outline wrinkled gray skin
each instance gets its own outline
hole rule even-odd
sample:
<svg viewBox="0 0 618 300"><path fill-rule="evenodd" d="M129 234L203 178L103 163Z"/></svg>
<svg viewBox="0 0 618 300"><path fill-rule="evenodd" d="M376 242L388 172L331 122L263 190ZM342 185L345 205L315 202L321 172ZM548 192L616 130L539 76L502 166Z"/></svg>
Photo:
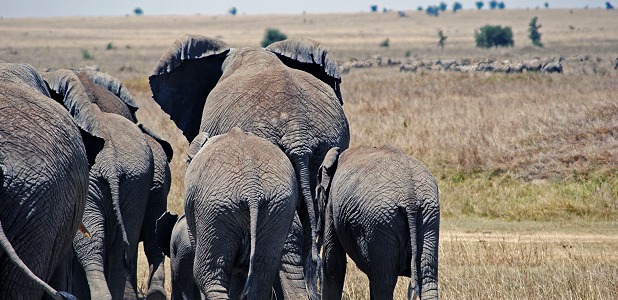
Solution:
<svg viewBox="0 0 618 300"><path fill-rule="evenodd" d="M200 299L201 295L199 289L195 283L193 275L194 253L190 241L185 215L179 217L175 214L167 212L157 220L157 234L161 249L170 249L163 252L170 258L172 281L171 300L187 300ZM302 249L298 246L302 244L302 226L296 213L293 222L284 245L281 261L281 269L273 287L274 291L273 299L307 299L308 297L305 287L302 259Z"/></svg>
<svg viewBox="0 0 618 300"><path fill-rule="evenodd" d="M153 131L142 125L138 125L152 151L154 163L153 179L148 199L147 209L145 213L139 240L144 242L144 249L149 265L149 275L147 299L165 299L165 292L164 283L165 277L163 252L158 246L157 240L155 235L157 218L167 210L167 197L171 183L171 172L169 164L173 156L173 150L170 144L159 136ZM76 73L88 93L90 101L94 103L104 112L118 114L137 124L137 118L135 113L138 108L132 97L119 80L107 74L100 72L82 70Z"/></svg>
<svg viewBox="0 0 618 300"><path fill-rule="evenodd" d="M185 176L185 211L191 244L195 254L193 273L197 286L207 299L269 299L280 265L283 247L289 231L297 204L297 183L293 167L282 151L265 139L244 132L238 128L233 128L229 133L209 138L205 132L195 138L190 147L189 156L192 160L188 165ZM199 149L195 155L191 153L193 149Z"/></svg>
<svg viewBox="0 0 618 300"><path fill-rule="evenodd" d="M84 211L88 184L88 157L79 128L65 109L51 98L46 86L37 71L28 65L4 63L0 62L0 299L40 299L46 291L53 299L62 299L63 295L54 289L67 289L66 282L62 276L62 259L69 250ZM103 142L84 133L84 140L90 139L100 148Z"/></svg>
<svg viewBox="0 0 618 300"><path fill-rule="evenodd" d="M318 200L325 209L325 225L323 251L324 266L323 299L341 299L345 275L346 253L369 278L371 299L392 299L398 275L411 277L408 293L409 300L419 294L421 299L438 299L438 248L440 215L438 189L436 180L424 164L395 147L386 146L381 148L359 147L348 149L339 156L336 147L328 152L320 170L318 190Z"/></svg>
<svg viewBox="0 0 618 300"><path fill-rule="evenodd" d="M224 42L206 37L187 35L175 42L167 53L163 55L149 79L154 99L171 118L191 142L200 131L215 135L226 133L235 126L264 138L281 148L293 164L298 180L303 203L299 208L299 216L303 225L305 242L303 251L307 258L305 272L311 296L317 295L316 281L319 270L319 257L316 243L318 218L312 193L316 180L317 170L326 152L332 147L347 148L349 143L349 127L343 111L339 85L341 81L336 64L328 51L315 41L300 39L290 39L269 45L266 49L244 48L229 48Z"/></svg>
<svg viewBox="0 0 618 300"><path fill-rule="evenodd" d="M63 103L77 123L91 133L104 139L106 144L96 157L94 165L90 168L88 194L83 220L84 224L92 235L91 239L79 234L75 236L73 244L76 261L73 265L73 292L78 298L89 299L132 299L137 297L136 290L137 249L153 180L154 166L152 151L142 132L136 125L122 116L102 111L93 100L96 91L91 90L84 77L71 70L60 70L41 74L51 90L54 98Z"/></svg>

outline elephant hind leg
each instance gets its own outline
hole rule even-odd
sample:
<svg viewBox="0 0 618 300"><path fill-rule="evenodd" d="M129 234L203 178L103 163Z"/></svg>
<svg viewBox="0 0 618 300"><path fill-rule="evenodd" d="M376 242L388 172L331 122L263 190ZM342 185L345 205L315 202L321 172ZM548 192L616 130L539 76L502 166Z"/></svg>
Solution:
<svg viewBox="0 0 618 300"><path fill-rule="evenodd" d="M372 276L369 278L370 284L370 300L393 299L393 295L397 280L398 277L396 272L389 274L385 274L382 276Z"/></svg>
<svg viewBox="0 0 618 300"><path fill-rule="evenodd" d="M329 206L327 210L325 218L324 237L323 249L324 263L324 278L322 294L324 299L341 299L344 285L347 259L346 254L338 238L334 228L332 213L332 208Z"/></svg>

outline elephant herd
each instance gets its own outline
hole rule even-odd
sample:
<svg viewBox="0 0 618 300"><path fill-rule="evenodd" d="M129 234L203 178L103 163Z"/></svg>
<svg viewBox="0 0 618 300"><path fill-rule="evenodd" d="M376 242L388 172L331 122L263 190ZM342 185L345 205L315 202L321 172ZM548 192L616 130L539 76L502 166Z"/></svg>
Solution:
<svg viewBox="0 0 618 300"><path fill-rule="evenodd" d="M232 48L222 41L195 35L183 35L160 59L149 79L153 98L190 140L184 177L184 216L166 210L171 177L169 162L173 154L171 146L152 131L137 123L135 101L118 79L96 71L63 69L39 71L26 64L0 63L0 299L34 299L44 297L59 299L137 299L137 244L142 241L149 266L146 299L321 299L341 299L348 255L369 278L371 299L392 299L398 276L409 276L408 298L438 298L439 195L436 180L424 164L393 146L349 148L350 132L343 106L338 67L328 50L314 40L289 39L261 48ZM170 256L172 291L167 297L165 288L164 255Z"/></svg>

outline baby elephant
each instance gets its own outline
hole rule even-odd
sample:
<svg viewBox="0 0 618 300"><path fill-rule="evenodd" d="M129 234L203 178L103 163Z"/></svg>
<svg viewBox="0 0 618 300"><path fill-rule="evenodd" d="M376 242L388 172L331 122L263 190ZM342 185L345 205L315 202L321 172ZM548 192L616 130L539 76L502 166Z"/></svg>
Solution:
<svg viewBox="0 0 618 300"><path fill-rule="evenodd" d="M185 210L190 242L195 254L193 272L196 284L205 297L209 299L243 298L254 299L268 299L281 264L282 250L292 222L297 204L297 180L291 163L280 149L265 139L244 132L237 127L227 133L209 138L206 133L201 133L193 140L189 149L190 162L185 173Z"/></svg>
<svg viewBox="0 0 618 300"><path fill-rule="evenodd" d="M423 299L438 299L438 243L440 218L438 188L435 178L424 164L397 148L385 146L380 148L370 147L360 147L348 149L339 155L339 148L332 148L326 155L318 175L317 196L324 227L323 250L324 270L323 299L341 299L346 268L346 253L369 278L371 299L392 299L398 276L411 276L408 292L408 298L419 296Z"/></svg>
<svg viewBox="0 0 618 300"><path fill-rule="evenodd" d="M196 300L201 298L199 290L193 278L193 272L194 254L190 242L186 219L184 215L179 218L177 214L174 214L168 211L163 214L156 222L156 228L157 238L160 247L165 255L170 257L172 281L171 296L171 300Z"/></svg>

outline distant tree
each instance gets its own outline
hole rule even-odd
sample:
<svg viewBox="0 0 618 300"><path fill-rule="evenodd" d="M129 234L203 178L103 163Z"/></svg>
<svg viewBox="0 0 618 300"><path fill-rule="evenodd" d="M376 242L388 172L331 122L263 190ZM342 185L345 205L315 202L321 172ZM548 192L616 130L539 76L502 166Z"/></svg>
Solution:
<svg viewBox="0 0 618 300"><path fill-rule="evenodd" d="M433 6L428 6L425 11L428 15L438 17L439 15L439 11L440 11L438 6L437 6L431 5Z"/></svg>
<svg viewBox="0 0 618 300"><path fill-rule="evenodd" d="M438 46L441 47L443 49L444 49L444 45L447 38L447 36L445 36L442 29L439 29L438 32L438 39L439 37Z"/></svg>
<svg viewBox="0 0 618 300"><path fill-rule="evenodd" d="M134 14L139 16L143 15L143 10L139 7L138 7L134 9Z"/></svg>
<svg viewBox="0 0 618 300"><path fill-rule="evenodd" d="M417 9L417 11L423 11L423 7L422 6L418 6Z"/></svg>
<svg viewBox="0 0 618 300"><path fill-rule="evenodd" d="M440 2L439 7L438 5L439 10L444 12L444 10L445 12L447 8L447 4L444 2Z"/></svg>
<svg viewBox="0 0 618 300"><path fill-rule="evenodd" d="M498 4L498 1L494 0L490 1L489 2L489 8L493 10L497 8Z"/></svg>
<svg viewBox="0 0 618 300"><path fill-rule="evenodd" d="M287 39L287 36L281 32L277 29L273 28L267 28L265 34L265 35L261 43L262 47L265 47L275 42L280 41Z"/></svg>
<svg viewBox="0 0 618 300"><path fill-rule="evenodd" d="M463 9L462 4L459 2L454 2L453 7L453 12L457 12L459 10Z"/></svg>
<svg viewBox="0 0 618 300"><path fill-rule="evenodd" d="M498 9L502 10L505 9L505 3L503 2L499 2L498 5Z"/></svg>
<svg viewBox="0 0 618 300"><path fill-rule="evenodd" d="M609 2L605 2L606 8L606 10L614 9L614 6Z"/></svg>
<svg viewBox="0 0 618 300"><path fill-rule="evenodd" d="M483 1L479 1L475 2L475 4L478 10L481 10L482 9L484 5Z"/></svg>
<svg viewBox="0 0 618 300"><path fill-rule="evenodd" d="M541 24L537 24L538 17L536 16L530 20L528 31L529 31L529 37L531 40L533 45L539 47L543 47L543 45L541 42L541 34L539 30L542 26Z"/></svg>
<svg viewBox="0 0 618 300"><path fill-rule="evenodd" d="M548 8L549 7L549 3L547 2L545 2L544 5L545 8Z"/></svg>
<svg viewBox="0 0 618 300"><path fill-rule="evenodd" d="M234 16L235 15L237 14L237 8L235 7L231 7L228 11L229 14Z"/></svg>
<svg viewBox="0 0 618 300"><path fill-rule="evenodd" d="M371 12L377 12L378 8L378 6L376 5L371 5L370 8Z"/></svg>
<svg viewBox="0 0 618 300"><path fill-rule="evenodd" d="M390 46L390 42L388 38L386 39L380 43L380 47L388 48Z"/></svg>
<svg viewBox="0 0 618 300"><path fill-rule="evenodd" d="M475 38L476 46L480 48L503 47L509 47L514 45L512 29L508 26L503 27L499 25L491 26L493 25L486 25L475 31Z"/></svg>

